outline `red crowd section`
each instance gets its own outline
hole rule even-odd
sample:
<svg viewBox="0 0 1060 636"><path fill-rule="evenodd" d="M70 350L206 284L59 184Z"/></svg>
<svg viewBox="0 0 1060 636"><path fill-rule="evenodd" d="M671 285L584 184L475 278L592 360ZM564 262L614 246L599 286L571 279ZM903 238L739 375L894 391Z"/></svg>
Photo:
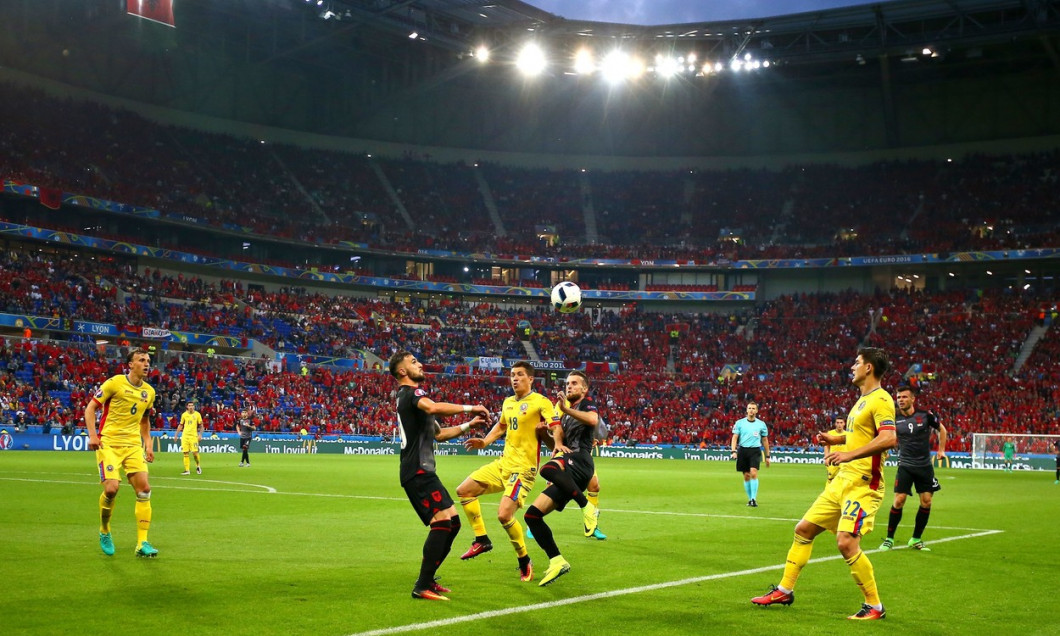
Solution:
<svg viewBox="0 0 1060 636"><path fill-rule="evenodd" d="M742 259L833 257L886 254L1015 249L1058 245L1060 232L1050 218L1060 167L1060 153L966 157L952 161L907 160L858 166L800 165L774 171L742 169L722 170L600 171L530 169L484 163L440 163L427 156L385 158L296 147L155 124L131 112L91 103L59 99L25 87L6 85L0 108L0 178L161 210L169 219L186 219L218 227L243 227L261 235L319 243L352 241L399 253L431 248L513 257L535 255L562 258L680 259L706 263ZM506 233L494 227L484 191L488 191ZM414 225L406 225L395 198ZM596 230L594 235L587 220L591 208Z"/></svg>

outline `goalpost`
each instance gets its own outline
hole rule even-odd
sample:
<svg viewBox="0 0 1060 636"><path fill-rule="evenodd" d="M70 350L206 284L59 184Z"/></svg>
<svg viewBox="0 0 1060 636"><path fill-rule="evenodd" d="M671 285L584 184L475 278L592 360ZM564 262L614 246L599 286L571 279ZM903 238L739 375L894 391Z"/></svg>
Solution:
<svg viewBox="0 0 1060 636"><path fill-rule="evenodd" d="M1047 435L992 433L974 433L971 456L973 468L1003 468L1005 464L1004 445L1006 441L1011 441L1015 447L1012 468L1023 470L1054 470L1057 451L1056 443L1060 441L1060 435Z"/></svg>

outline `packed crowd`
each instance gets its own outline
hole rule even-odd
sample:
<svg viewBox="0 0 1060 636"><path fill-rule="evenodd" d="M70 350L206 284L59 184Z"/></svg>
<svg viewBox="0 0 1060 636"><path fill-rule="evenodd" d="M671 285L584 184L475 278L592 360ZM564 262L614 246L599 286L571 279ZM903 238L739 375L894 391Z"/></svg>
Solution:
<svg viewBox="0 0 1060 636"><path fill-rule="evenodd" d="M203 302L203 322L246 319L268 334L276 328L257 317L259 313L281 315L299 330L330 334L345 348L350 341L385 360L397 348L410 348L430 366L429 389L441 396L496 406L510 390L502 370L484 371L466 363L466 356L525 357L521 339L528 338L543 359L567 361L569 366L613 361L618 372L604 373L600 364L592 365L594 394L612 427L612 444L727 444L730 427L750 398L759 401L762 418L771 425L774 446L811 446L814 433L848 408L853 396L848 370L854 350L863 342L884 346L891 354L895 369L884 384L892 390L902 378L923 388L920 405L935 411L950 430L951 450L968 450L973 432L1056 433L1060 387L1057 359L1060 339L1052 328L1017 376L1010 371L1044 300L1020 293L919 293L895 290L873 294L812 294L782 297L740 314L652 314L628 308L620 312L582 312L573 316L449 300L428 305L306 293L299 289L249 292L235 282L206 283L191 277L184 280L193 296L238 302L244 313ZM286 370L261 358L218 358L170 350L156 360L149 379L158 389L161 421L171 427L187 399L197 400L211 430L229 430L240 409L253 405L262 430L269 431L308 430L318 434L392 435L391 383L383 368L341 372L322 365L304 373ZM0 348L0 403L4 424L76 425L86 399L100 379L120 371L119 358L103 356L95 345L13 338ZM139 273L119 268L123 285L169 289L171 276L159 272ZM34 261L47 280L70 280L54 261ZM126 318L156 306L133 298L125 304ZM1 277L20 288L28 269ZM113 288L100 287L91 292L112 297ZM61 297L69 288L59 283L51 292ZM550 395L557 386L541 386Z"/></svg>
<svg viewBox="0 0 1060 636"><path fill-rule="evenodd" d="M315 243L357 242L392 251L415 251L425 247L508 256L538 255L565 258L685 259L706 262L748 258L798 258L1056 246L1060 234L1047 215L1060 170L1060 153L996 157L974 156L952 162L904 161L853 167L808 164L773 172L763 170L618 172L528 169L490 165L443 164L422 159L381 159L331 151L310 150L154 124L133 113L96 104L57 99L31 89L8 86L0 113L6 125L0 136L0 178L156 209L172 220ZM475 170L489 189L507 234L499 234L490 220ZM587 228L586 213L592 207L598 234L594 243ZM395 213L395 196L410 216L411 226Z"/></svg>

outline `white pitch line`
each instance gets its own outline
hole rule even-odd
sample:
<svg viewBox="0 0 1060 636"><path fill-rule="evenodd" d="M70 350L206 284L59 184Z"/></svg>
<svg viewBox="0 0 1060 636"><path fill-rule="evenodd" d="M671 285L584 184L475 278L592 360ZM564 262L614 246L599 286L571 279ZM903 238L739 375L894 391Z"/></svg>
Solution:
<svg viewBox="0 0 1060 636"><path fill-rule="evenodd" d="M234 492L243 492L253 494L273 494L278 495L374 500L405 502L408 498L327 493L282 492L266 485L241 482L235 482L194 478L194 482L216 483L257 488L262 490L250 490L215 488L201 488L183 485L176 486L166 484L165 488L201 491ZM612 513L658 515L703 518L720 518L755 521L799 522L800 518L788 518L742 515L735 515L666 511L654 511L605 508L605 512ZM47 483L90 485L98 485L96 481L88 482L66 481L61 480L0 477L0 481L17 481ZM987 529L964 527L953 527L932 525L932 529L972 532L981 532ZM184 481L183 477L156 476L152 479L180 480ZM14 471L14 474L41 474L27 471ZM499 505L491 502L483 502L487 506ZM60 473L59 474L80 475L83 473Z"/></svg>
<svg viewBox="0 0 1060 636"><path fill-rule="evenodd" d="M432 629L468 622L559 607L602 599L611 598L716 580L783 569L784 563L756 568L715 574L610 591L535 604L482 612L469 615L354 633L349 636L380 636ZM1002 530L986 530L976 533L932 540L932 544L974 538L1002 533ZM812 559L807 563L815 563L836 560L844 557L837 555ZM891 550L907 549L904 545ZM878 550L867 550L869 554L878 552Z"/></svg>

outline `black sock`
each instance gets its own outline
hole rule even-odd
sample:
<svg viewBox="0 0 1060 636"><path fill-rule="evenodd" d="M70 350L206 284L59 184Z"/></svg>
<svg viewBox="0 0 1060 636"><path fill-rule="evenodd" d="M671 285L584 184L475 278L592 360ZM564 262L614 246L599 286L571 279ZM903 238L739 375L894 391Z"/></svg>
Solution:
<svg viewBox="0 0 1060 636"><path fill-rule="evenodd" d="M458 516L454 516L450 518L451 527L448 541L445 547L441 560L444 561L450 551L461 528L461 523Z"/></svg>
<svg viewBox="0 0 1060 636"><path fill-rule="evenodd" d="M554 461L550 461L540 470L540 475L559 488L564 492L571 492L571 499L583 508L587 505L588 501L582 492L578 489L570 475Z"/></svg>
<svg viewBox="0 0 1060 636"><path fill-rule="evenodd" d="M430 524L430 530L423 546L423 555L419 577L416 583L416 590L428 589L433 582L435 573L442 562L447 545L450 541L451 529L451 523L449 519L434 522Z"/></svg>
<svg viewBox="0 0 1060 636"><path fill-rule="evenodd" d="M892 506L890 510L887 532L887 538L894 539L895 531L901 520L903 512L901 508L896 508Z"/></svg>
<svg viewBox="0 0 1060 636"><path fill-rule="evenodd" d="M531 505L524 515L524 519L527 525L532 531L535 540L550 559L560 555L560 552L554 540L552 532L550 528L545 522L543 518L543 513L535 506Z"/></svg>
<svg viewBox="0 0 1060 636"><path fill-rule="evenodd" d="M1058 480L1060 480L1060 468L1057 468L1056 471L1056 475L1055 479Z"/></svg>
<svg viewBox="0 0 1060 636"><path fill-rule="evenodd" d="M913 538L922 539L922 534L927 525L930 512L930 507L925 507L921 506L916 514Z"/></svg>
<svg viewBox="0 0 1060 636"><path fill-rule="evenodd" d="M475 536L474 542L484 545L491 545L492 543L488 536L488 535Z"/></svg>
<svg viewBox="0 0 1060 636"><path fill-rule="evenodd" d="M244 449L242 453L242 457L241 461L245 463L250 463L249 457L248 450Z"/></svg>

